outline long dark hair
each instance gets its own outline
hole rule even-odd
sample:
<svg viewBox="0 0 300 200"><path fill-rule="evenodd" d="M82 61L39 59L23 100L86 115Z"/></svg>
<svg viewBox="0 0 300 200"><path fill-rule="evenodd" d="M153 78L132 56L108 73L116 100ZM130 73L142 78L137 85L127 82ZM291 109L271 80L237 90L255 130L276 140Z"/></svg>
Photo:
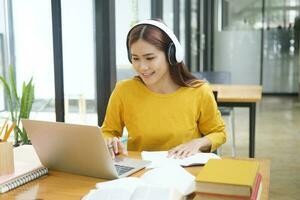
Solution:
<svg viewBox="0 0 300 200"><path fill-rule="evenodd" d="M167 55L167 50L171 42L172 42L168 35L161 30L155 26L147 24L142 24L133 28L130 33L128 37L128 44L129 48L128 51L130 51L130 49L131 45L140 39L142 39L149 43L153 45L157 48L165 52L166 57ZM198 79L189 72L184 62L183 62L173 65L169 64L169 69L171 77L174 82L180 86L187 87L197 87L201 86L204 82L204 81Z"/></svg>

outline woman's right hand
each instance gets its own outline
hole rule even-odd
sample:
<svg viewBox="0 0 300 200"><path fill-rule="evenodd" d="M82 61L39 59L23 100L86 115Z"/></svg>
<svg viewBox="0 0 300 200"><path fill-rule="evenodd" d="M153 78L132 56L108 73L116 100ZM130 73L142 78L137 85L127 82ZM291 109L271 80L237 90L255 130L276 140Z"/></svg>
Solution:
<svg viewBox="0 0 300 200"><path fill-rule="evenodd" d="M124 144L121 142L119 138L115 137L111 138L107 138L106 141L107 146L112 157L114 159L116 155L121 154L128 155L128 153L126 149Z"/></svg>

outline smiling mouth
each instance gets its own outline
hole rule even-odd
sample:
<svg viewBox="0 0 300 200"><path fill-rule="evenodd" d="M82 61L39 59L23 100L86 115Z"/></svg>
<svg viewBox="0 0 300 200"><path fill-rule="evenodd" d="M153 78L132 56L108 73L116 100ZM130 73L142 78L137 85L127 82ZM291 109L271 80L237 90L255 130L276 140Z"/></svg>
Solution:
<svg viewBox="0 0 300 200"><path fill-rule="evenodd" d="M155 72L150 72L152 73L141 73L141 74L144 78L148 78L152 76Z"/></svg>

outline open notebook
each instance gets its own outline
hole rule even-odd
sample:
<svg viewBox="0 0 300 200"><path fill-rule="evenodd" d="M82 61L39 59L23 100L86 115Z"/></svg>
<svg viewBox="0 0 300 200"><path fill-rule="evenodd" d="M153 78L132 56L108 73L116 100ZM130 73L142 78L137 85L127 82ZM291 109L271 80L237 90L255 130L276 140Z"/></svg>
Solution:
<svg viewBox="0 0 300 200"><path fill-rule="evenodd" d="M0 193L3 193L13 189L28 182L38 178L48 173L48 169L43 166L40 162L38 157L35 152L34 148L30 145L23 145L18 147L14 148L14 160L15 170L13 174L6 175L2 176L0 176Z"/></svg>

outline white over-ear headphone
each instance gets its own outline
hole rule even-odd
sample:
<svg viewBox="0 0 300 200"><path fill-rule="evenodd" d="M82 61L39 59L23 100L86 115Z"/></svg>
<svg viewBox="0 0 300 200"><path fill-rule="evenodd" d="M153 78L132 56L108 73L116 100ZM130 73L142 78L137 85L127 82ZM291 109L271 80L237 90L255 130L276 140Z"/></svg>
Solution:
<svg viewBox="0 0 300 200"><path fill-rule="evenodd" d="M177 38L171 29L169 28L164 24L158 21L152 20L146 20L139 22L133 26L130 30L127 35L127 42L126 42L128 54L128 58L131 63L131 57L129 45L129 36L131 32L136 26L144 24L152 25L158 28L168 35L172 42L171 43L168 48L167 53L168 54L167 56L170 64L173 65L177 63L181 63L183 60L184 56L183 49Z"/></svg>

